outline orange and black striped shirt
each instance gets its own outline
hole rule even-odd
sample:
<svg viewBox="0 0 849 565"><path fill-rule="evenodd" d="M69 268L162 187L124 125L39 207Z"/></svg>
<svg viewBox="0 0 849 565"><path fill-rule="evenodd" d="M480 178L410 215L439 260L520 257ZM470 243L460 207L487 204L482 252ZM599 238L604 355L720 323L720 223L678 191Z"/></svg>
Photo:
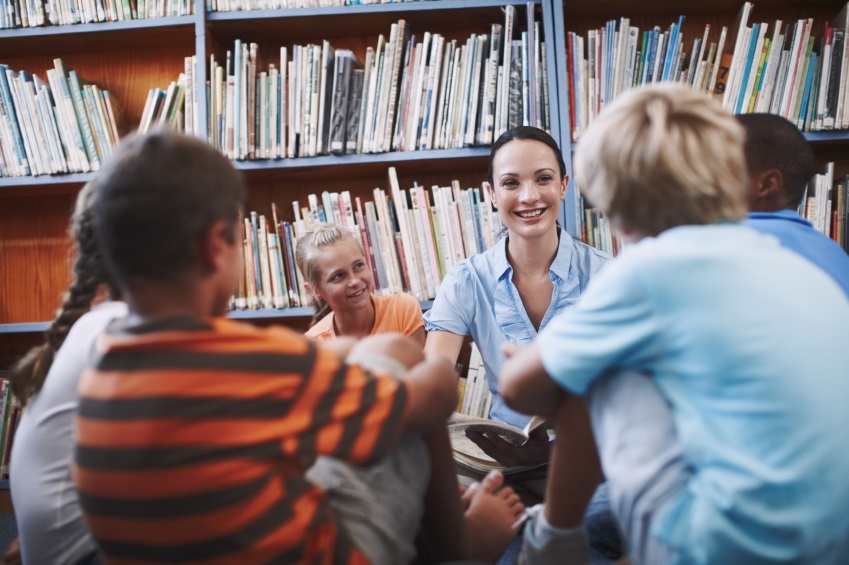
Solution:
<svg viewBox="0 0 849 565"><path fill-rule="evenodd" d="M356 563L366 561L338 530L323 493L307 481L304 474L317 455L328 455L357 464L377 460L391 447L405 416L407 391L402 381L342 364L333 353L286 329L261 329L222 319L202 321L182 318L133 327L111 327L100 340L92 368L84 373L81 383L74 473L85 517L107 563L177 562L206 563Z"/></svg>

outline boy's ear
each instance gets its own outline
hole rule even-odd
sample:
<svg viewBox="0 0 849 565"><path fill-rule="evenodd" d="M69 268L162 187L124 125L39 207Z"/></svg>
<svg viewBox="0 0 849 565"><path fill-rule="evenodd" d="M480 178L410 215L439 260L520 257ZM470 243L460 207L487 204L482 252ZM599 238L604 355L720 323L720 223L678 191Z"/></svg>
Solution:
<svg viewBox="0 0 849 565"><path fill-rule="evenodd" d="M759 174L759 179L757 191L757 197L761 199L770 199L779 196L783 190L783 175L781 171L777 169L770 169Z"/></svg>
<svg viewBox="0 0 849 565"><path fill-rule="evenodd" d="M203 233L200 243L199 256L199 263L205 271L212 272L216 272L225 268L232 259L231 254L232 248L235 243L234 236L234 229L224 220L219 220L212 223Z"/></svg>

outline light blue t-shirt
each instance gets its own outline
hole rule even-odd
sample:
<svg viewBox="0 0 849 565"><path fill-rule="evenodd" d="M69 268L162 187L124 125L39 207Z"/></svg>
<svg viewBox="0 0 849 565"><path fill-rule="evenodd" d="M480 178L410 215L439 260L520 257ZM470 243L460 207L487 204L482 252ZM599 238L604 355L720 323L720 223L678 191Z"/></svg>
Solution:
<svg viewBox="0 0 849 565"><path fill-rule="evenodd" d="M512 281L513 270L506 256L507 236L488 250L456 264L443 279L432 308L424 316L426 331L441 330L460 335L470 335L480 350L485 367L488 386L493 396L490 418L523 428L531 418L508 408L498 394L498 376L505 360L500 348L506 341L526 345L536 338L537 332L527 314L518 291ZM550 277L554 285L551 302L540 324L541 330L558 314L571 308L580 298L592 276L611 259L608 255L573 239L564 230L560 230L558 252L550 268Z"/></svg>
<svg viewBox="0 0 849 565"><path fill-rule="evenodd" d="M537 340L545 369L562 387L581 394L605 369L636 368L650 372L670 403L678 435L694 474L686 489L652 525L652 533L679 552L680 563L845 563L849 552L849 352L846 337L849 301L832 278L774 240L739 224L677 227L629 248L594 281L578 306L552 322Z"/></svg>
<svg viewBox="0 0 849 565"><path fill-rule="evenodd" d="M845 294L849 297L849 255L837 243L815 229L811 223L800 217L794 210L782 210L774 213L762 212L750 212L745 224L759 231L777 237L783 246L796 252L826 271L843 289Z"/></svg>

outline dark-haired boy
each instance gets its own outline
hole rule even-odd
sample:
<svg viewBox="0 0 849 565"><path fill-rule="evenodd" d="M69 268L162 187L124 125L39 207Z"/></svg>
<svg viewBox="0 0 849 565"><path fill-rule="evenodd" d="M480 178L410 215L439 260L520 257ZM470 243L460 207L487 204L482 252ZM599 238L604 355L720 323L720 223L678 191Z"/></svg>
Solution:
<svg viewBox="0 0 849 565"><path fill-rule="evenodd" d="M757 113L735 116L746 132L745 151L749 174L748 202L749 212L746 224L759 231L775 236L783 246L796 252L821 268L835 280L849 298L849 255L834 241L815 229L811 223L799 216L796 211L805 191L806 185L814 174L816 165L814 153L804 136L795 125L782 117L773 114Z"/></svg>
<svg viewBox="0 0 849 565"><path fill-rule="evenodd" d="M130 309L129 318L109 328L100 341L92 367L81 380L75 476L85 517L106 562L151 561L214 563L333 563L392 562L407 557L421 515L429 465L421 440L398 439L405 432L426 432L442 426L457 400L451 365L440 359L424 359L411 343L398 335L360 341L350 354L392 370L370 371L342 362L338 353L351 345L318 346L285 329L263 330L222 319L241 272L239 213L246 192L241 177L220 153L200 140L165 132L124 140L94 181L94 229L105 260ZM358 522L383 526L389 531L349 527L322 491L307 480L306 472L319 454L358 464L384 460L389 468L373 467L385 492L406 491L401 514L363 484L346 504L365 513Z"/></svg>

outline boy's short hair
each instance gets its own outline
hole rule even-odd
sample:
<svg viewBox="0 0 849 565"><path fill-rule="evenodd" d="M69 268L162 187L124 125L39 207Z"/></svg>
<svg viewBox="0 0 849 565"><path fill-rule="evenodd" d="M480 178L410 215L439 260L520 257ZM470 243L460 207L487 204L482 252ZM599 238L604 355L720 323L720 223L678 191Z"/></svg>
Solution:
<svg viewBox="0 0 849 565"><path fill-rule="evenodd" d="M745 152L749 174L756 175L772 169L781 171L783 178L783 190L787 200L787 207L793 208L797 207L805 191L807 183L815 173L816 163L814 152L807 140L793 123L778 115L761 113L736 115L738 122L745 128Z"/></svg>
<svg viewBox="0 0 849 565"><path fill-rule="evenodd" d="M747 173L743 151L744 131L733 117L722 109L720 103L704 94L676 85L667 84L636 89L625 94L604 110L583 136L578 146L575 159L575 171L578 184L587 197L606 214L614 226L632 231L642 236L653 236L678 225L708 224L723 220L738 221L746 216Z"/></svg>
<svg viewBox="0 0 849 565"><path fill-rule="evenodd" d="M94 180L94 224L97 240L108 268L122 290L133 288L140 281L171 281L185 269L195 264L199 237L215 221L223 220L233 227L237 223L246 192L244 181L225 156L202 140L166 130L160 130L144 135L133 135L123 139Z"/></svg>

